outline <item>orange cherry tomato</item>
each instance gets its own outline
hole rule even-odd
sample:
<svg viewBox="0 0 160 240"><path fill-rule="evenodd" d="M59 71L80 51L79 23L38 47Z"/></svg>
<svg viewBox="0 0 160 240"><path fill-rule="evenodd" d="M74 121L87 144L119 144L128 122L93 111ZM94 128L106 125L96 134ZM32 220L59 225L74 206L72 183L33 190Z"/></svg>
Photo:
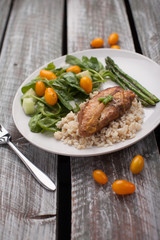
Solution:
<svg viewBox="0 0 160 240"><path fill-rule="evenodd" d="M82 88L87 92L85 93L89 93L88 94L92 92L92 84L93 86L92 81L89 77L85 76L80 79L80 84L81 88Z"/></svg>
<svg viewBox="0 0 160 240"><path fill-rule="evenodd" d="M110 34L110 35L108 39L108 41L109 45L113 45L117 43L119 38L119 35L117 33L114 33Z"/></svg>
<svg viewBox="0 0 160 240"><path fill-rule="evenodd" d="M114 49L119 49L121 48L117 45L112 45L111 48Z"/></svg>
<svg viewBox="0 0 160 240"><path fill-rule="evenodd" d="M41 81L37 81L35 87L35 91L38 96L44 96L45 90L46 89L45 84Z"/></svg>
<svg viewBox="0 0 160 240"><path fill-rule="evenodd" d="M42 69L40 72L40 77L41 77L44 78L42 77L49 79L47 80L52 80L57 78L55 74L52 72L48 70Z"/></svg>
<svg viewBox="0 0 160 240"><path fill-rule="evenodd" d="M104 43L102 38L95 38L97 39L93 39L90 44L91 46L91 47L95 48L99 48L103 47L103 45Z"/></svg>
<svg viewBox="0 0 160 240"><path fill-rule="evenodd" d="M103 171L99 170L94 170L93 173L93 177L95 181L101 184L106 184L108 181L108 179L106 175Z"/></svg>
<svg viewBox="0 0 160 240"><path fill-rule="evenodd" d="M138 155L134 157L131 163L130 168L130 169L133 174L137 174L141 172L143 170L144 164L144 160L142 156L140 155Z"/></svg>
<svg viewBox="0 0 160 240"><path fill-rule="evenodd" d="M65 71L67 72L71 71L77 74L81 72L81 68L80 67L75 65L76 66L71 66Z"/></svg>
<svg viewBox="0 0 160 240"><path fill-rule="evenodd" d="M45 96L44 94L45 100L49 105L55 105L57 103L58 97L55 91L51 88L47 88L45 91Z"/></svg>
<svg viewBox="0 0 160 240"><path fill-rule="evenodd" d="M135 185L132 183L125 180L117 180L112 184L112 188L115 193L119 195L125 195L134 193L135 189Z"/></svg>

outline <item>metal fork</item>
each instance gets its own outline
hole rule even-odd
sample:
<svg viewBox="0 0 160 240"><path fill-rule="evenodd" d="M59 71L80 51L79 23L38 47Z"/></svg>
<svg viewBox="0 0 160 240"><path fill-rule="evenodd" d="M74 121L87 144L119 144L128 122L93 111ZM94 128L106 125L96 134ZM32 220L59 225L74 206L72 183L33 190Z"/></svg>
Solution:
<svg viewBox="0 0 160 240"><path fill-rule="evenodd" d="M55 184L54 184L50 178L39 169L26 158L14 145L10 140L11 140L11 136L7 130L0 124L0 144L5 144L7 143L19 157L28 169L39 183L48 190L54 191L56 188Z"/></svg>

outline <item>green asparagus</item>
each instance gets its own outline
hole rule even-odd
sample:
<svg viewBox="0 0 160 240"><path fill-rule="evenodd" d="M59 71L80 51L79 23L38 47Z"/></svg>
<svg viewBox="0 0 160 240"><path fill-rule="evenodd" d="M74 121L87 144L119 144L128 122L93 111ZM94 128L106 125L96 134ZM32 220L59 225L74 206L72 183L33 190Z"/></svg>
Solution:
<svg viewBox="0 0 160 240"><path fill-rule="evenodd" d="M150 92L145 88L137 81L127 74L121 69L119 67L110 57L107 57L107 60L114 68L115 69L124 77L131 83L136 87L142 91L145 95L152 99L155 103L159 102L159 100L155 95Z"/></svg>
<svg viewBox="0 0 160 240"><path fill-rule="evenodd" d="M131 90L135 93L142 99L143 105L145 105L146 107L147 103L154 106L155 104L155 102L146 95L139 89L134 86L124 78L123 79L117 70L116 72L116 70L112 64L111 64L109 60L108 62L108 57L104 60L106 60L106 63L110 70L114 75L115 76L118 78L119 82L123 83L126 87L127 85L127 88Z"/></svg>
<svg viewBox="0 0 160 240"><path fill-rule="evenodd" d="M98 100L103 103L106 104L111 101L113 100L113 96L111 95L106 96L108 97L100 97Z"/></svg>

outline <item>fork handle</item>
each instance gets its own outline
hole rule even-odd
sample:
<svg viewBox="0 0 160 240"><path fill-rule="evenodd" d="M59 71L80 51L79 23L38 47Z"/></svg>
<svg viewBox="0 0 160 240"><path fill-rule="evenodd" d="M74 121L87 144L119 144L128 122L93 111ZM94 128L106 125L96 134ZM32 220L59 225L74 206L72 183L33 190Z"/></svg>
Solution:
<svg viewBox="0 0 160 240"><path fill-rule="evenodd" d="M55 184L54 184L50 178L39 169L26 158L15 146L11 141L6 142L9 144L9 145L19 157L28 169L39 183L48 190L54 191L56 188Z"/></svg>

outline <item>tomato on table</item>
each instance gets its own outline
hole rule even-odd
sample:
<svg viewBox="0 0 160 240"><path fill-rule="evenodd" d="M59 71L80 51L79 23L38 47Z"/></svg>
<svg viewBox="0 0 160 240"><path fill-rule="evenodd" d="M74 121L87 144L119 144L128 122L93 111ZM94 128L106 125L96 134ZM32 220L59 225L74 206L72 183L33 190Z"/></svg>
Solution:
<svg viewBox="0 0 160 240"><path fill-rule="evenodd" d="M103 44L104 42L102 38L96 38L92 40L90 44L92 48L99 48L103 47Z"/></svg>
<svg viewBox="0 0 160 240"><path fill-rule="evenodd" d="M135 192L135 185L132 183L128 181L124 180L120 180L122 179L118 180L117 180L112 184L112 188L115 193L119 195L124 195L131 194Z"/></svg>
<svg viewBox="0 0 160 240"><path fill-rule="evenodd" d="M116 33L111 33L108 39L108 41L109 45L113 45L117 43L119 38L119 35Z"/></svg>
<svg viewBox="0 0 160 240"><path fill-rule="evenodd" d="M111 48L114 49L119 49L121 48L117 45L112 45Z"/></svg>
<svg viewBox="0 0 160 240"><path fill-rule="evenodd" d="M106 184L108 181L108 179L106 175L103 171L99 170L94 170L93 173L93 177L95 181L101 184Z"/></svg>
<svg viewBox="0 0 160 240"><path fill-rule="evenodd" d="M140 155L138 155L134 157L131 163L130 168L130 169L133 174L137 174L141 172L143 170L144 164L144 160L142 156Z"/></svg>

